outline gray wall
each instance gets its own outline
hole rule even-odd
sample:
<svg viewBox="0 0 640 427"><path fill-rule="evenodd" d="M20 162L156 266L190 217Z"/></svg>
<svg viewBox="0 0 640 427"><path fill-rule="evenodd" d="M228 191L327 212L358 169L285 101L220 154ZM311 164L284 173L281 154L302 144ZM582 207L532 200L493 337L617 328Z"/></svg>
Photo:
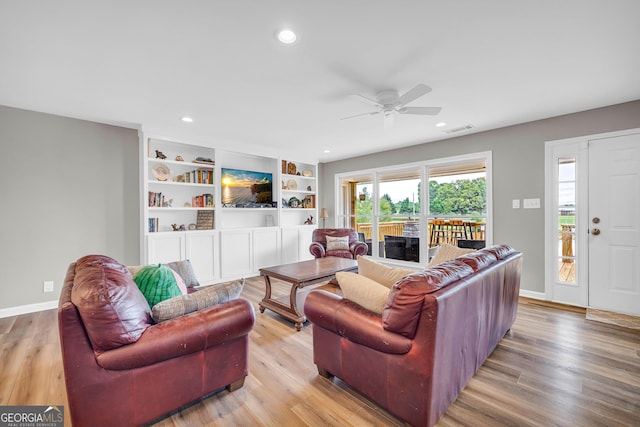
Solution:
<svg viewBox="0 0 640 427"><path fill-rule="evenodd" d="M319 168L321 180L319 206L328 208L331 221L335 214L335 174L345 172L446 157L490 150L493 154L493 181L494 243L511 245L524 253L524 268L521 287L526 290L544 293L544 155L545 141L561 139L640 127L640 101L626 103L474 134L323 164ZM512 199L541 198L542 209L512 209Z"/></svg>
<svg viewBox="0 0 640 427"><path fill-rule="evenodd" d="M87 253L99 253L111 256L126 264L138 264L140 252L139 141L137 130L0 106L0 223L2 227L0 250L0 309L57 300L68 264ZM43 283L46 279L55 281L54 293L43 293Z"/></svg>

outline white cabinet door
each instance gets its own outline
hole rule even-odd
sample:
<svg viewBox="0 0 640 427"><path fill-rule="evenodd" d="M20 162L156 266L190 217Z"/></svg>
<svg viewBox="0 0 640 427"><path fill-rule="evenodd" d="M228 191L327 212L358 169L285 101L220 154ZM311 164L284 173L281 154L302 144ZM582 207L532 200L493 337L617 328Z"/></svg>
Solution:
<svg viewBox="0 0 640 427"><path fill-rule="evenodd" d="M298 261L299 253L299 237L298 228L281 228L281 242L282 264L286 264L296 262Z"/></svg>
<svg viewBox="0 0 640 427"><path fill-rule="evenodd" d="M310 227L303 227L298 229L299 232L298 237L298 245L299 251L298 260L301 261L313 259L313 255L311 254L309 249L312 242L312 235L315 227L308 226Z"/></svg>
<svg viewBox="0 0 640 427"><path fill-rule="evenodd" d="M280 247L279 230L276 228L253 229L253 270L257 273L260 268L274 266L280 264Z"/></svg>
<svg viewBox="0 0 640 427"><path fill-rule="evenodd" d="M148 257L147 264L162 263L167 263L185 259L185 233L181 232L172 233L156 233L148 235Z"/></svg>
<svg viewBox="0 0 640 427"><path fill-rule="evenodd" d="M233 278L245 276L252 274L252 267L251 263L252 257L252 230L222 230L220 237L221 269L221 276L224 278Z"/></svg>
<svg viewBox="0 0 640 427"><path fill-rule="evenodd" d="M190 260L196 276L201 284L208 284L213 282L216 278L216 270L214 267L214 259L218 252L216 248L217 241L215 232L196 232L194 233L187 233L185 246L186 258Z"/></svg>

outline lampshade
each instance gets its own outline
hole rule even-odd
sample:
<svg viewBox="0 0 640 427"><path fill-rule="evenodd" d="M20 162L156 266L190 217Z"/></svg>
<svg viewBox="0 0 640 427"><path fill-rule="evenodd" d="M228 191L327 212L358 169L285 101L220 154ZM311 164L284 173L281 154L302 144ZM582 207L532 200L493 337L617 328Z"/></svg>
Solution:
<svg viewBox="0 0 640 427"><path fill-rule="evenodd" d="M320 218L328 218L328 212L326 208L322 208L320 214Z"/></svg>

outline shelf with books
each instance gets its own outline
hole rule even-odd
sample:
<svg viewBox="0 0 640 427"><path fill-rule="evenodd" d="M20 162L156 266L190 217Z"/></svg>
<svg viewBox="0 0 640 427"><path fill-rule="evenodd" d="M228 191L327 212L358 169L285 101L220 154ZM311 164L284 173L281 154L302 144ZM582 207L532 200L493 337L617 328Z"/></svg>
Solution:
<svg viewBox="0 0 640 427"><path fill-rule="evenodd" d="M143 163L144 169L143 173L146 197L145 210L145 219L149 223L146 229L148 233L153 233L187 229L196 224L199 211L215 211L216 184L214 155L216 151L210 148L152 138L147 138L146 157Z"/></svg>

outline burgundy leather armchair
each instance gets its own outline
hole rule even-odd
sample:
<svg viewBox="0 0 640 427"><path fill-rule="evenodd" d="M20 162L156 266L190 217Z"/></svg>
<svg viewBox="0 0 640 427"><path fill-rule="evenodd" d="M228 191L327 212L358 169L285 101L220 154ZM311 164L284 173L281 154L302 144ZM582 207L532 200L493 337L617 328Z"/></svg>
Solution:
<svg viewBox="0 0 640 427"><path fill-rule="evenodd" d="M366 255L368 248L367 244L358 240L358 235L355 230L348 228L325 229L317 229L313 231L312 242L309 249L311 254L316 258L321 258L327 256L331 256L356 259L358 255ZM349 250L327 250L327 236L336 237L340 237L349 236Z"/></svg>
<svg viewBox="0 0 640 427"><path fill-rule="evenodd" d="M352 301L322 290L311 291L307 297L304 306L305 315L313 324L313 358L320 375L329 378L335 376L413 426L433 426L484 362L514 322L517 310L522 262L522 254L507 246L495 246L481 250L406 276L393 285L382 314L373 313Z"/></svg>
<svg viewBox="0 0 640 427"><path fill-rule="evenodd" d="M248 373L248 335L255 321L254 308L248 300L237 299L156 324L152 323L149 306L125 267L106 256L92 255L81 258L69 266L60 298L58 313L58 322L66 387L73 426L136 426L146 424L158 419L213 392L226 388L231 392L242 386Z"/></svg>

